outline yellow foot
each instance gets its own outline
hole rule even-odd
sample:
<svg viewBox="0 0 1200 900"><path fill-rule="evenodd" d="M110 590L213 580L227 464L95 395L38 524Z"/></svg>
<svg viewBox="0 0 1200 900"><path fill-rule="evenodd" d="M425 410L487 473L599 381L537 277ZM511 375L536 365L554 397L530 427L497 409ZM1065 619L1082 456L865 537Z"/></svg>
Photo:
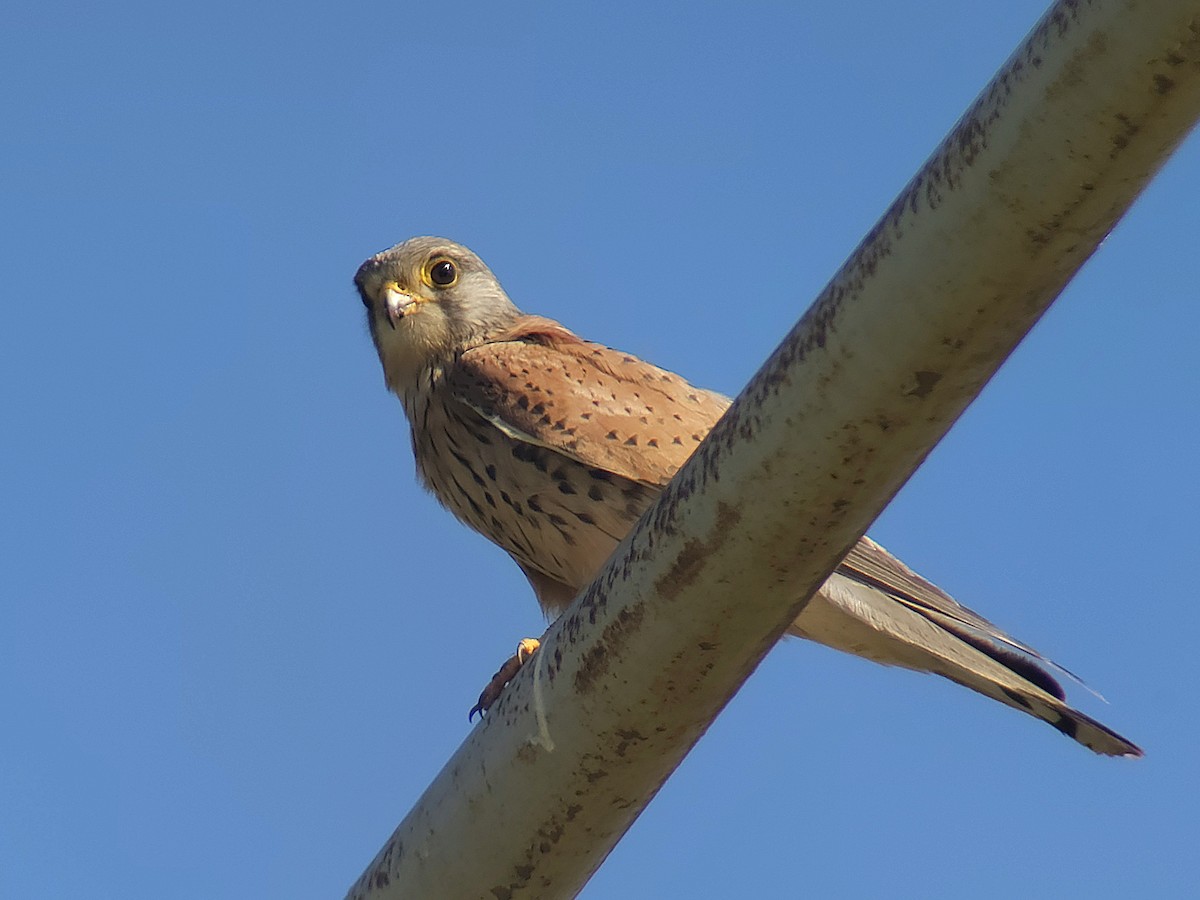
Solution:
<svg viewBox="0 0 1200 900"><path fill-rule="evenodd" d="M469 712L469 721L471 721L476 713L483 714L494 704L501 694L503 689L539 647L540 643L537 639L525 638L519 642L516 653L504 662L480 695L477 703Z"/></svg>

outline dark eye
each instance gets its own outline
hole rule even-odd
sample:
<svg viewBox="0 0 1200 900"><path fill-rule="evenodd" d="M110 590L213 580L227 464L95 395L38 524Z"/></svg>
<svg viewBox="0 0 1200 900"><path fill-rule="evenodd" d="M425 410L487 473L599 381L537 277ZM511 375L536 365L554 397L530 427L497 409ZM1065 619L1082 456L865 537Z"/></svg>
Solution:
<svg viewBox="0 0 1200 900"><path fill-rule="evenodd" d="M454 284L458 276L457 268L453 262L447 259L441 259L432 263L429 268L429 279L432 284L439 287L447 287Z"/></svg>

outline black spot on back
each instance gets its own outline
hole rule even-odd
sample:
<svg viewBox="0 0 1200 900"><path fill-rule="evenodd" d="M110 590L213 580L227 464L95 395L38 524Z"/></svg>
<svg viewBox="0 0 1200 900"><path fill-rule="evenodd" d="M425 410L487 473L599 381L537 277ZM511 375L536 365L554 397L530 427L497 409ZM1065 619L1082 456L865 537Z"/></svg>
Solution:
<svg viewBox="0 0 1200 900"><path fill-rule="evenodd" d="M1065 735L1073 739L1077 739L1078 723L1065 715L1060 715L1057 721L1052 723L1056 729Z"/></svg>
<svg viewBox="0 0 1200 900"><path fill-rule="evenodd" d="M1006 687L1001 687L1002 691L1013 701L1026 710L1033 708L1030 703L1024 696L1017 692Z"/></svg>

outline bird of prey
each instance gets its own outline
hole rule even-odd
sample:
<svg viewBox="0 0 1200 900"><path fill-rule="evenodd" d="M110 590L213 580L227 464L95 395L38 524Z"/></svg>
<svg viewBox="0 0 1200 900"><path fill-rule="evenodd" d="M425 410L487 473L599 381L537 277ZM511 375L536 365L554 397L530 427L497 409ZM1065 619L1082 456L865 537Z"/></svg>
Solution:
<svg viewBox="0 0 1200 900"><path fill-rule="evenodd" d="M425 486L461 521L505 550L525 573L545 614L558 615L596 574L619 543L724 412L731 401L632 356L580 338L555 320L521 313L482 260L465 247L440 237L415 237L364 261L355 278L388 388L398 396L408 418L418 473ZM1141 749L1106 726L1067 705L1063 689L1047 669L1047 660L915 573L879 545L864 536L790 626L788 633L884 664L938 674L1039 719L1099 754L1138 756Z"/></svg>

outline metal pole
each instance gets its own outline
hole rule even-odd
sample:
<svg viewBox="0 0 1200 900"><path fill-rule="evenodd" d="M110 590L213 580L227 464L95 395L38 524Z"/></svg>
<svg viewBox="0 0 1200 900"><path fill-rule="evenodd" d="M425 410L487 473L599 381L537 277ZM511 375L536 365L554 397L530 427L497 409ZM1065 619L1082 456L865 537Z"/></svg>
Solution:
<svg viewBox="0 0 1200 900"><path fill-rule="evenodd" d="M810 596L1029 330L1200 116L1200 4L1178 0L1055 3L826 288L595 581L549 631L541 649L443 769L349 893L351 897L562 897L578 892Z"/></svg>

